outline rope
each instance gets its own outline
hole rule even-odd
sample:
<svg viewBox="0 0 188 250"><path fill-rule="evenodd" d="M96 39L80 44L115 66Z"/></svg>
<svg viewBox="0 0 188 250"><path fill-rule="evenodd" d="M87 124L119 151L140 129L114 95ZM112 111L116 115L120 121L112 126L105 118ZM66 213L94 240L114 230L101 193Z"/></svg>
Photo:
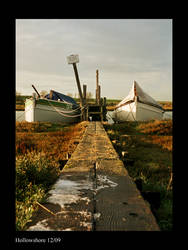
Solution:
<svg viewBox="0 0 188 250"><path fill-rule="evenodd" d="M80 111L84 109L85 109L86 106L81 107L81 108L79 107L73 110L67 111L68 110L60 111L55 107L55 106L50 103L48 99L47 98L48 103L53 107L53 109L61 115L63 116L72 118L81 116L82 115L81 113L77 115L67 115L74 112L80 109ZM18 119L24 115L25 115L25 109L23 112L23 114L22 114L17 117L16 116L16 121L18 121ZM29 110L27 110L27 112L31 110L32 106L32 104ZM71 103L69 103L64 101L64 103L69 104Z"/></svg>
<svg viewBox="0 0 188 250"><path fill-rule="evenodd" d="M69 113L76 111L77 109L81 109L80 108L79 106L78 108L72 111L65 111L63 112L68 113L71 112ZM70 103L65 101L64 99L63 101L60 101L66 104L69 104L70 106ZM50 103L48 99L46 97L46 100Z"/></svg>
<svg viewBox="0 0 188 250"><path fill-rule="evenodd" d="M72 118L77 117L83 115L81 114L70 116L65 114L65 112L61 111L60 111L53 105L48 101L50 105L54 108L54 110L60 114L61 115L67 117L71 117ZM73 112L72 110L71 112ZM48 100L48 99L47 98L47 100ZM84 108L84 107L83 106L83 108ZM75 110L74 109L74 111L75 111ZM70 112L69 111L69 113L70 113Z"/></svg>
<svg viewBox="0 0 188 250"><path fill-rule="evenodd" d="M108 112L106 116L112 119L112 117Z"/></svg>
<svg viewBox="0 0 188 250"><path fill-rule="evenodd" d="M83 107L81 108L79 107L73 110L68 111L66 110L60 112L64 113L72 113L80 109L80 110L84 108ZM51 106L56 107L53 105L48 101ZM70 103L69 102L69 104L70 104Z"/></svg>
<svg viewBox="0 0 188 250"><path fill-rule="evenodd" d="M113 118L112 117L109 113L109 111L106 116L107 118L108 120L108 118L112 120L114 122Z"/></svg>
<svg viewBox="0 0 188 250"><path fill-rule="evenodd" d="M69 116L66 114L63 113L71 113L77 111L79 108L81 110L85 108L85 106L81 107L83 108L78 107L77 109L69 111L64 111L62 112L61 110L61 112L57 109L56 109L54 105L51 104L48 100L47 98L48 103L53 107L55 111L59 113L61 115L67 117L71 117L72 118L77 117L83 115L81 114ZM25 115L25 109L22 114L16 118L16 121L21 117L24 115ZM32 106L32 104L29 110L27 110L27 112L31 110ZM66 102L64 103L71 104L67 102Z"/></svg>

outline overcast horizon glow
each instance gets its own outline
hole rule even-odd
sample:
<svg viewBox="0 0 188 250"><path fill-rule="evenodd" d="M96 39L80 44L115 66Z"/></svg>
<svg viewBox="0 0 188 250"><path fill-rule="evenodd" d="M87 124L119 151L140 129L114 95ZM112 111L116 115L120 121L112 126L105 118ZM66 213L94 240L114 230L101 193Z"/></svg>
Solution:
<svg viewBox="0 0 188 250"><path fill-rule="evenodd" d="M24 95L30 95L34 92L31 86L33 83L39 92L45 90L48 92L53 89L64 94L71 93L73 94L78 93L73 67L67 63L67 56L74 54L79 54L79 62L77 65L81 84L87 84L87 92L91 92L95 97L96 79L96 69L99 69L99 82L101 86L101 95L110 99L122 99L127 96L132 86L133 81L136 80L143 90L157 100L172 101L172 19L16 19L16 91Z"/></svg>

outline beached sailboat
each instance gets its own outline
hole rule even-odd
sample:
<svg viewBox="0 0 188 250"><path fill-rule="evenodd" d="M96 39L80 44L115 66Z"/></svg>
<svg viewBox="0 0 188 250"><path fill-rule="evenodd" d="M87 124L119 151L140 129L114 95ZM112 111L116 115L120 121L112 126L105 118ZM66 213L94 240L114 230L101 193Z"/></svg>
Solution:
<svg viewBox="0 0 188 250"><path fill-rule="evenodd" d="M25 104L25 120L29 122L41 121L54 122L61 122L70 123L79 122L80 120L81 110L80 112L80 107L73 98L70 97L60 93L53 90L52 91L51 89L50 94L44 95L46 96L42 98L37 91L38 97L39 98L33 97L29 99L26 99Z"/></svg>
<svg viewBox="0 0 188 250"><path fill-rule="evenodd" d="M150 96L143 91L136 81L134 81L131 89L127 97L122 100L118 105L116 105L115 109L112 114L112 118L114 122L135 121L154 120L152 119L162 120L164 111L161 105Z"/></svg>

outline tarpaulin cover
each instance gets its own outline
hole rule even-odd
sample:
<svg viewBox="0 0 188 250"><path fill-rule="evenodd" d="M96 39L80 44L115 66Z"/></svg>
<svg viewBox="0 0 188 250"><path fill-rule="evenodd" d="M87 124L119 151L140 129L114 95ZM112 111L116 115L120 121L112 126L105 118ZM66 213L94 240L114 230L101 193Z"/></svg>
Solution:
<svg viewBox="0 0 188 250"><path fill-rule="evenodd" d="M51 100L52 98L52 100L56 100L61 99L59 100L65 102L76 105L77 107L78 105L75 100L71 97L55 91L53 91L52 96ZM50 95L51 94L47 94L46 96L45 94L45 98L50 99Z"/></svg>

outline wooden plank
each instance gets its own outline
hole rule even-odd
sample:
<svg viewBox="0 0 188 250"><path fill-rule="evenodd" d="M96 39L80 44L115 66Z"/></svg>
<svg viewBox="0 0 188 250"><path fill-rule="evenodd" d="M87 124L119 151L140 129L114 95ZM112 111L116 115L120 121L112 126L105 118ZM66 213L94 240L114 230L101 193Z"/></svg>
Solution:
<svg viewBox="0 0 188 250"><path fill-rule="evenodd" d="M43 230L99 231L159 231L159 228L153 215L148 205L143 199L135 184L132 180L115 150L102 125L100 122L90 122L81 141L65 166L60 177L49 194L48 202L52 205L58 205L59 209L55 216L44 219L29 230L36 230L43 222ZM55 212L50 209L53 213Z"/></svg>
<svg viewBox="0 0 188 250"><path fill-rule="evenodd" d="M109 182L109 187L99 190L96 195L96 212L100 214L99 218L96 222L96 231L158 231L159 229L155 219L150 210L149 206L146 204L136 186L131 179L128 174L123 167L121 163L116 160L103 160L99 162L97 169L97 176L102 176L103 178L107 177L107 187ZM111 183L115 184L110 186ZM116 168L116 171L113 170Z"/></svg>
<svg viewBox="0 0 188 250"><path fill-rule="evenodd" d="M64 205L59 213L63 215L63 219L62 220L59 218L61 222L61 226L66 226L66 230L69 229L72 231L91 231L93 226L93 213L94 209L93 204L93 183L94 173L93 162L96 160L92 158L92 152L90 147L92 135L91 137L88 133L89 132L86 128L84 135L80 144L79 144L64 168L61 176L62 184L65 183L71 184L69 188L67 185L67 190L61 190L61 196L62 201L65 197L67 203ZM94 129L94 125L93 123L90 129L91 134ZM53 202L53 197L49 198L49 201ZM88 157L89 153L91 156L89 160Z"/></svg>
<svg viewBox="0 0 188 250"><path fill-rule="evenodd" d="M73 63L73 67L76 79L78 89L80 98L81 105L83 106L83 97L81 87L78 73L76 63Z"/></svg>
<svg viewBox="0 0 188 250"><path fill-rule="evenodd" d="M96 166L97 186L99 185L102 177L106 182L106 188L100 189L96 192L96 213L100 214L100 216L96 222L96 231L147 231L154 230L158 231L159 229L155 219L150 210L149 206L146 204L136 186L132 180L129 176L127 171L124 166L122 161L120 161L118 156L111 143L101 123L97 122L96 125L96 145L97 161Z"/></svg>
<svg viewBox="0 0 188 250"><path fill-rule="evenodd" d="M93 184L94 172L93 163L93 159L88 159L87 150L88 148L88 153L90 153L90 149L91 137L93 137L88 135L87 128L82 139L82 143L79 144L66 165L64 167L61 175L50 191L47 204L45 204L45 207L53 206L50 210L56 215L50 217L48 213L40 217L42 218L38 220L34 219L35 224L31 224L28 230L31 231L37 230L38 231L93 231L93 214L94 210L93 201ZM92 125L90 131L92 134ZM83 151L83 144L85 149Z"/></svg>

